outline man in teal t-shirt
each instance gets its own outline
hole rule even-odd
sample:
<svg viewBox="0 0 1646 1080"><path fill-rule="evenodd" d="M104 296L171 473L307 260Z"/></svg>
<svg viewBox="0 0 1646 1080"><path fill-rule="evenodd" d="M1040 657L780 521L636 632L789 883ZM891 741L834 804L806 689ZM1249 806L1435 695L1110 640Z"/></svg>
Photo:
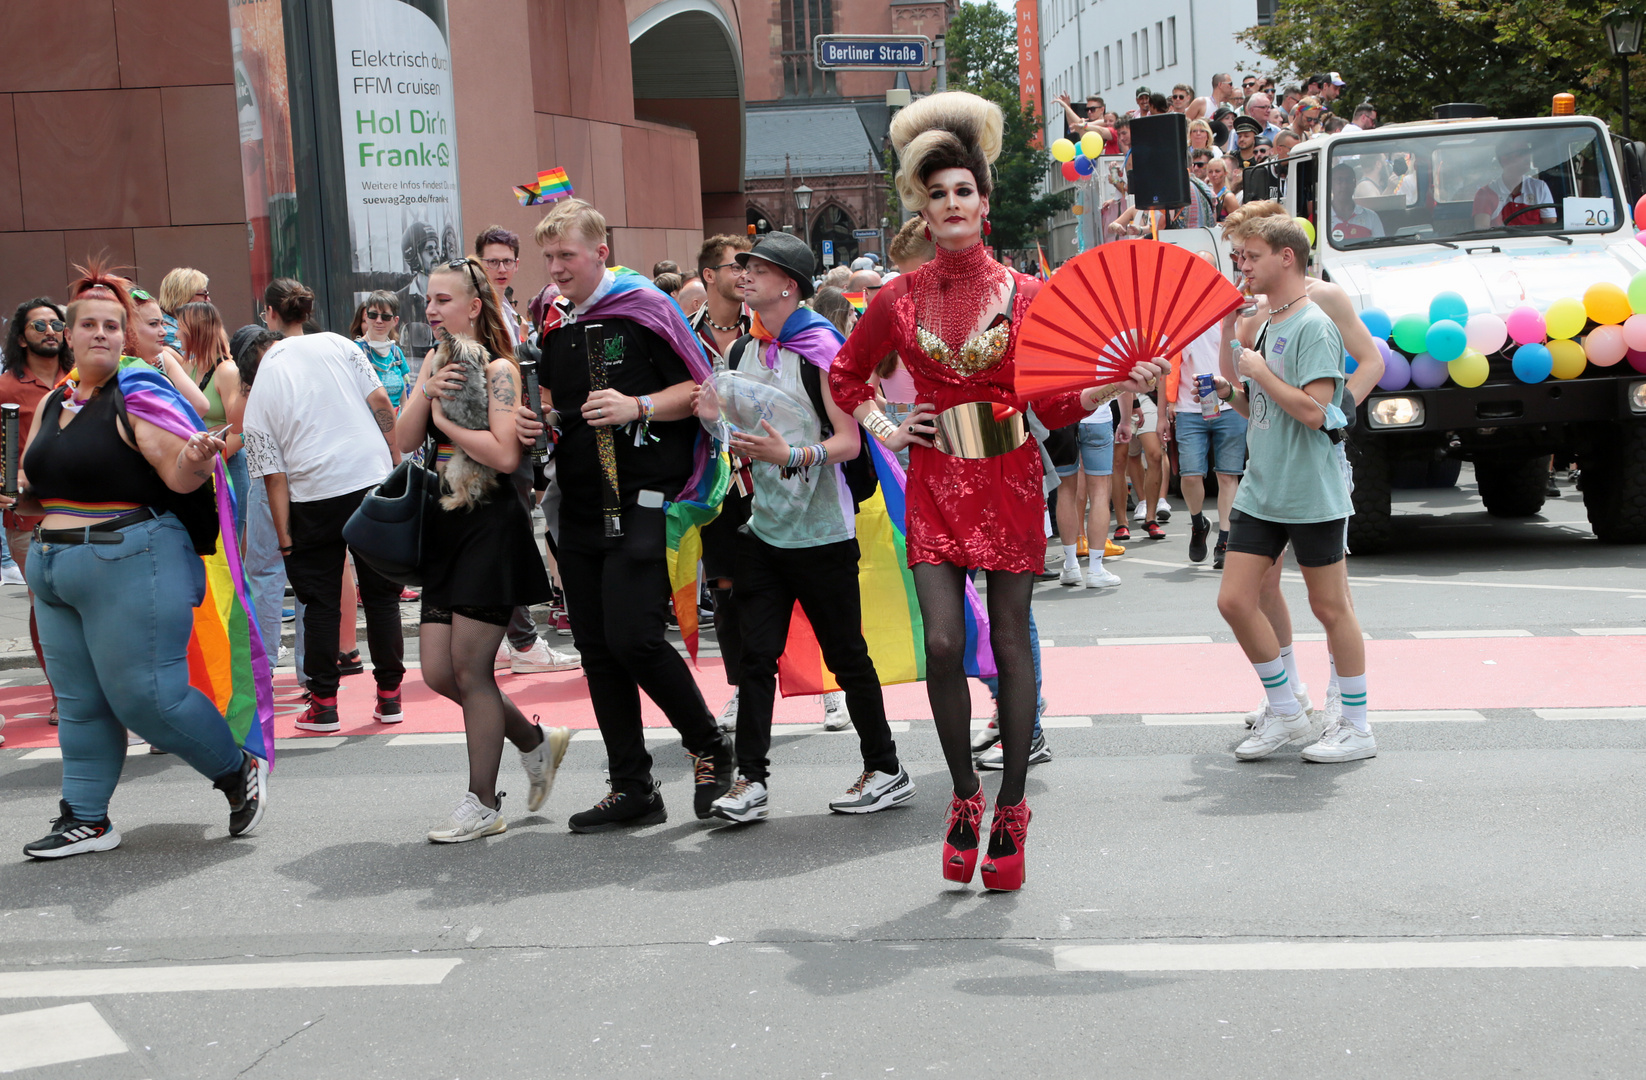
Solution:
<svg viewBox="0 0 1646 1080"><path fill-rule="evenodd" d="M1343 340L1332 320L1306 297L1305 274L1310 243L1294 221L1278 215L1254 221L1242 257L1253 290L1266 296L1271 316L1257 340L1258 351L1244 350L1237 363L1238 387L1219 380L1218 393L1248 418L1248 464L1235 502L1219 607L1261 680L1268 700L1265 713L1235 753L1239 760L1257 760L1307 735L1311 725L1289 682L1274 630L1258 606L1263 578L1290 542L1304 579L1311 605L1325 627L1342 688L1343 714L1301 755L1310 762L1341 762L1376 756L1376 745L1366 720L1365 648L1349 597L1345 557L1346 520L1353 508L1330 430L1344 425L1336 403L1343 385Z"/></svg>

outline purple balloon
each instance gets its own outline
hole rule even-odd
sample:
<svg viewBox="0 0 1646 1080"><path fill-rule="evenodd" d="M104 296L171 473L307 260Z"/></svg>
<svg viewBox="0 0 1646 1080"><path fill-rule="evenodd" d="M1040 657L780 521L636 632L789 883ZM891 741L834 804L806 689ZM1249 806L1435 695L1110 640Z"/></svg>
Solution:
<svg viewBox="0 0 1646 1080"><path fill-rule="evenodd" d="M1403 354L1391 350L1385 359L1385 371L1378 383L1379 388L1386 391L1396 391L1406 388L1411 380L1411 366Z"/></svg>
<svg viewBox="0 0 1646 1080"><path fill-rule="evenodd" d="M1432 389L1443 385L1448 381L1449 373L1447 365L1428 353L1422 353L1410 359L1410 376L1412 383L1421 388Z"/></svg>

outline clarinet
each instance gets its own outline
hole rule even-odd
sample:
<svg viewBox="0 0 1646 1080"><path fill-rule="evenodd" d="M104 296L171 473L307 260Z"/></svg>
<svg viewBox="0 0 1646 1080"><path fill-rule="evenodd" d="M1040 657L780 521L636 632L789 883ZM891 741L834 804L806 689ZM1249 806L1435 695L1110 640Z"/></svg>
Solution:
<svg viewBox="0 0 1646 1080"><path fill-rule="evenodd" d="M609 537L622 537L621 504L615 449L614 428L610 426L594 427L598 457L603 476L602 497L602 509L604 520L604 536ZM585 340L589 370L590 393L609 388L609 379L606 367L606 340L603 324L596 323L585 326Z"/></svg>

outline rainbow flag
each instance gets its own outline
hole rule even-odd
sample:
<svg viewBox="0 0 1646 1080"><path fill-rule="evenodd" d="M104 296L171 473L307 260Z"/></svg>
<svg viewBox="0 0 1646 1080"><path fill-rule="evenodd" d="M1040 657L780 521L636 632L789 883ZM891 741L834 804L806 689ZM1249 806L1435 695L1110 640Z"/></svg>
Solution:
<svg viewBox="0 0 1646 1080"><path fill-rule="evenodd" d="M862 291L856 292L847 292L843 294L845 299L847 299L858 314L862 314L866 309L867 304L866 293Z"/></svg>
<svg viewBox="0 0 1646 1080"><path fill-rule="evenodd" d="M1042 280L1048 280L1052 277L1052 272L1041 245L1037 241L1037 252L1040 274Z"/></svg>
<svg viewBox="0 0 1646 1080"><path fill-rule="evenodd" d="M512 189L515 196L522 206L529 206L573 196L574 192L567 173L563 167L555 167L551 169L541 171L535 181Z"/></svg>
<svg viewBox="0 0 1646 1080"><path fill-rule="evenodd" d="M863 631L882 686L919 681L925 678L924 629L906 549L906 476L896 457L871 437L864 436L864 452L871 454L880 484L875 494L859 506L855 524L860 552L859 575ZM824 663L815 633L797 603L779 666L780 692L786 697L835 691L840 687ZM976 677L996 675L986 613L971 581L966 582L966 674Z"/></svg>
<svg viewBox="0 0 1646 1080"><path fill-rule="evenodd" d="M194 626L188 648L190 682L217 705L239 745L272 765L274 755L272 674L258 628L239 554L235 521L236 500L220 456L213 461L219 533L215 553L204 558L207 585L204 600L194 611ZM164 376L146 367L128 367L117 374L128 413L185 438L205 428L198 416Z"/></svg>
<svg viewBox="0 0 1646 1080"><path fill-rule="evenodd" d="M729 455L719 451L711 468L704 472L695 490L666 505L665 511L667 567L672 601L681 635L691 657L696 661L699 637L698 614L698 568L702 553L701 529L718 516L731 479Z"/></svg>

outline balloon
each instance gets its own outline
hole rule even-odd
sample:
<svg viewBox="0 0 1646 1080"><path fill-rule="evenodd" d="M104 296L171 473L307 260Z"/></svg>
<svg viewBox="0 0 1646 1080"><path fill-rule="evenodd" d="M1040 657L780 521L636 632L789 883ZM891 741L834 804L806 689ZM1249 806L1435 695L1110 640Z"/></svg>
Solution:
<svg viewBox="0 0 1646 1080"><path fill-rule="evenodd" d="M1550 376L1552 369L1552 356L1548 348L1541 344L1526 344L1517 349L1512 359L1512 368L1516 377L1524 383L1540 383Z"/></svg>
<svg viewBox="0 0 1646 1080"><path fill-rule="evenodd" d="M1082 177L1091 175L1094 167L1091 159L1082 156L1073 160L1072 164L1076 172Z"/></svg>
<svg viewBox="0 0 1646 1080"><path fill-rule="evenodd" d="M1646 351L1646 315L1632 315L1622 326L1627 347L1631 350Z"/></svg>
<svg viewBox="0 0 1646 1080"><path fill-rule="evenodd" d="M1395 344L1404 352L1414 355L1426 350L1426 336L1429 326L1429 320L1424 314L1413 314L1402 315L1393 325L1392 334Z"/></svg>
<svg viewBox="0 0 1646 1080"><path fill-rule="evenodd" d="M1587 320L1587 315L1581 302L1573 298L1568 297L1559 299L1551 303L1545 315L1546 332L1551 339L1570 339L1576 336L1583 328Z"/></svg>
<svg viewBox="0 0 1646 1080"><path fill-rule="evenodd" d="M1604 325L1594 329L1583 341L1584 352L1589 361L1601 367L1610 367L1621 361L1626 354L1628 348L1623 332L1619 327Z"/></svg>
<svg viewBox="0 0 1646 1080"><path fill-rule="evenodd" d="M1102 156L1104 145L1102 136L1095 132L1089 131L1082 135L1079 145L1081 153L1088 158L1096 158Z"/></svg>
<svg viewBox="0 0 1646 1080"><path fill-rule="evenodd" d="M1411 377L1410 366L1405 357L1399 353L1391 352L1385 363L1385 370L1377 385L1381 390L1394 391L1403 389L1409 384Z"/></svg>
<svg viewBox="0 0 1646 1080"><path fill-rule="evenodd" d="M1566 380L1578 377L1586 367L1587 359L1580 344L1567 338L1549 341L1548 346L1552 356L1552 373L1555 378Z"/></svg>
<svg viewBox="0 0 1646 1080"><path fill-rule="evenodd" d="M1646 244L1646 229L1636 233L1636 239L1643 244Z"/></svg>
<svg viewBox="0 0 1646 1080"><path fill-rule="evenodd" d="M1360 313L1360 319L1374 339L1385 340L1389 337L1392 331L1392 321L1387 312L1380 308L1374 307L1368 307Z"/></svg>
<svg viewBox="0 0 1646 1080"><path fill-rule="evenodd" d="M1632 278L1627 289L1627 294L1632 311L1636 313L1646 313L1646 271L1642 271Z"/></svg>
<svg viewBox="0 0 1646 1080"><path fill-rule="evenodd" d="M1354 373L1358 367L1358 363L1352 355L1345 353L1344 362L1344 370L1346 375Z"/></svg>
<svg viewBox="0 0 1646 1080"><path fill-rule="evenodd" d="M1490 373L1490 364L1486 357L1473 350L1468 350L1447 365L1450 376L1458 385L1470 388L1479 386L1485 382Z"/></svg>
<svg viewBox="0 0 1646 1080"><path fill-rule="evenodd" d="M1469 315L1467 303L1461 295L1455 292L1447 291L1438 294L1431 302L1429 309L1430 322L1449 320L1461 325L1467 322Z"/></svg>
<svg viewBox="0 0 1646 1080"><path fill-rule="evenodd" d="M1502 350L1507 340L1508 332L1504 320L1495 314L1487 313L1479 313L1469 317L1465 328L1468 347L1488 356Z"/></svg>
<svg viewBox="0 0 1646 1080"><path fill-rule="evenodd" d="M1061 166L1061 171L1064 178L1072 182L1080 180L1080 175L1077 171L1072 161L1064 162Z"/></svg>
<svg viewBox="0 0 1646 1080"><path fill-rule="evenodd" d="M1447 364L1427 353L1421 353L1410 360L1410 375L1412 383L1420 388L1431 389L1444 385L1448 378L1449 373Z"/></svg>
<svg viewBox="0 0 1646 1080"><path fill-rule="evenodd" d="M1311 248L1316 244L1316 231L1313 223L1305 217L1297 217L1293 220L1304 232Z"/></svg>
<svg viewBox="0 0 1646 1080"><path fill-rule="evenodd" d="M1642 195L1635 204L1634 209L1634 219L1637 229L1646 230L1646 195Z"/></svg>
<svg viewBox="0 0 1646 1080"><path fill-rule="evenodd" d="M1541 343L1547 334L1543 317L1537 310L1529 305L1522 305L1511 312L1505 321L1509 336L1519 345Z"/></svg>
<svg viewBox="0 0 1646 1080"><path fill-rule="evenodd" d="M1450 319L1442 319L1431 324L1425 335L1425 351L1444 364L1456 359L1464 353L1468 346L1465 330L1459 323Z"/></svg>
<svg viewBox="0 0 1646 1080"><path fill-rule="evenodd" d="M1074 216L1080 216L1084 214L1086 208L1081 204L1075 204L1071 206L1070 211Z"/></svg>
<svg viewBox="0 0 1646 1080"><path fill-rule="evenodd" d="M1060 162L1070 162L1075 158L1076 154L1075 144L1067 138L1059 138L1052 143L1051 152L1054 159Z"/></svg>
<svg viewBox="0 0 1646 1080"><path fill-rule="evenodd" d="M1631 367L1638 372L1646 374L1646 351L1638 351L1631 348L1627 354L1627 358Z"/></svg>
<svg viewBox="0 0 1646 1080"><path fill-rule="evenodd" d="M1616 325L1626 320L1632 314L1632 306L1624 289L1610 282L1601 282L1591 286L1584 292L1583 305L1589 319L1601 325Z"/></svg>

